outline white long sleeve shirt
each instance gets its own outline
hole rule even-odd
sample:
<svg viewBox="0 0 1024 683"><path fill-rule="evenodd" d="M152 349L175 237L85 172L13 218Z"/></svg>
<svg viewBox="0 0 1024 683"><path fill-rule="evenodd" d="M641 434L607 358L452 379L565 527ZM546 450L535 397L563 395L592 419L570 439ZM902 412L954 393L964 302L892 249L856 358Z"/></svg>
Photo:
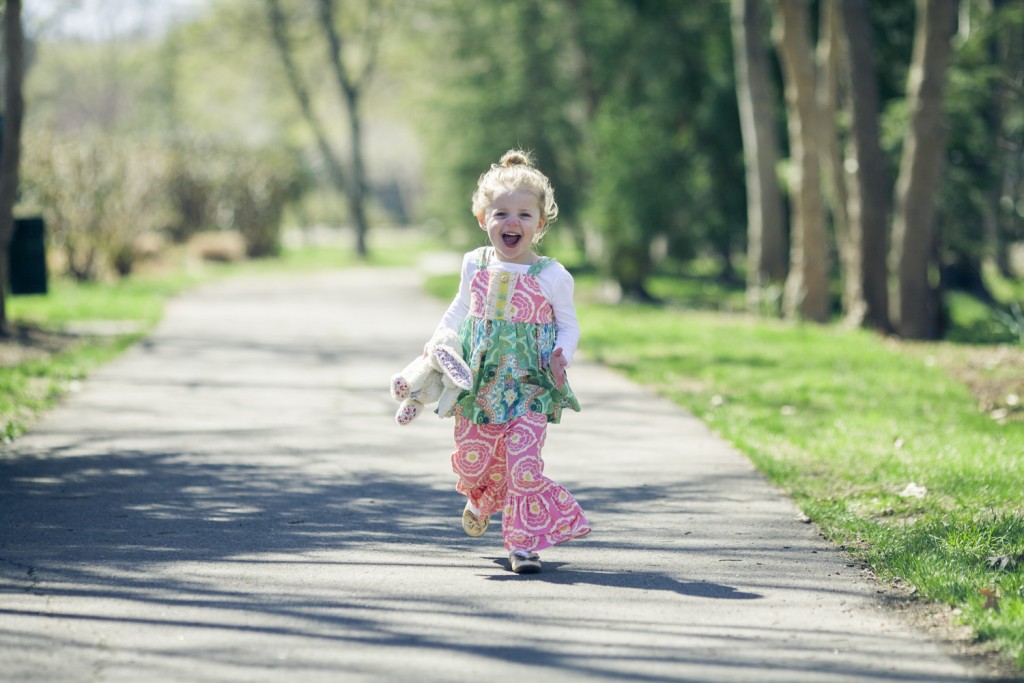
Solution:
<svg viewBox="0 0 1024 683"><path fill-rule="evenodd" d="M562 348L567 363L571 366L580 336L580 331L574 303L574 282L570 273L556 261L546 266L536 276L543 294L551 304L554 312L556 331L556 348ZM463 259L459 289L437 328L446 328L458 332L470 309L472 279L479 268L477 264L477 251L466 253ZM527 274L531 265L508 263L490 257L485 268L490 272L508 272Z"/></svg>

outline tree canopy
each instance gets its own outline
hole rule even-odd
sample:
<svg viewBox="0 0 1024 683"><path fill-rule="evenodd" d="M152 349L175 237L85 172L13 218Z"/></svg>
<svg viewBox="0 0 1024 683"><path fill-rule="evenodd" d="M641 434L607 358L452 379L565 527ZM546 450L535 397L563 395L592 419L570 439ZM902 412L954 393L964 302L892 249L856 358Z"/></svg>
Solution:
<svg viewBox="0 0 1024 683"><path fill-rule="evenodd" d="M817 0L740 0L685 4L658 0L525 0L509 4L464 0L344 4L331 0L265 0L257 10L245 0L218 0L159 34L113 35L102 42L33 34L26 87L27 181L32 188L36 140L80 141L103 135L144 142L138 149L173 150L163 182L180 189L210 183L205 199L170 207L164 228L177 235L185 222L224 226L224 207L240 217L244 192L218 193L228 178L182 167L216 165L215 157L251 156L252 188L272 176L279 189L261 198L287 204L292 221L355 226L362 246L375 221L411 221L441 224L451 236L476 235L468 203L478 175L511 146L530 149L555 186L561 210L558 232L625 297L649 301L651 275L702 259L726 282L748 282L751 306L762 311L772 283L789 276L787 313L823 321L837 316L886 329L890 321L886 292L896 292L895 311L908 291L894 262L908 249L920 258L910 310L934 298L931 320L908 335L941 334L943 293L957 287L991 299L984 273L1019 279L1013 256L1024 240L1022 78L1024 71L1024 4L1017 0L942 0L951 13L934 20L933 44L949 48L942 65L930 52L912 69L933 3ZM911 172L906 148L914 142L915 110L934 91L935 131L921 140L935 144L935 190L925 190L927 238L904 236L897 180ZM915 91L914 75L924 73L942 89ZM791 254L781 268L761 258L766 243L770 253ZM741 105L759 113L741 126ZM785 27L790 36L780 45L770 39ZM773 208L762 203L773 196L789 198ZM783 94L801 86L788 109ZM805 204L816 190L822 207ZM749 165L759 164L754 191Z"/></svg>

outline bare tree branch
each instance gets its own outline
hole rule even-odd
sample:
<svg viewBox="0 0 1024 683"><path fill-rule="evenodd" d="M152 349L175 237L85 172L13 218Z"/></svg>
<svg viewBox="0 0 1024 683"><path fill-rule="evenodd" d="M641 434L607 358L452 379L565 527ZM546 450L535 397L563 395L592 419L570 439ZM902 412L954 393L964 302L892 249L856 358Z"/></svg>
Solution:
<svg viewBox="0 0 1024 683"><path fill-rule="evenodd" d="M282 62L289 85L299 105L303 117L311 127L333 183L343 191L346 185L346 175L328 140L326 132L321 122L314 112L309 91L292 56L292 48L287 32L287 23L278 0L266 0L267 15L274 43Z"/></svg>

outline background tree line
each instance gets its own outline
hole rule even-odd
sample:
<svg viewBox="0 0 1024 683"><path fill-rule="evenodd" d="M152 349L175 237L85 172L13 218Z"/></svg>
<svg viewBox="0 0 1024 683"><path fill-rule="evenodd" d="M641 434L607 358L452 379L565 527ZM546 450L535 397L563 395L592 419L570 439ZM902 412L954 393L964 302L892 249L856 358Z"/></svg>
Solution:
<svg viewBox="0 0 1024 683"><path fill-rule="evenodd" d="M758 311L785 286L780 311L788 317L824 321L838 314L850 321L915 338L935 338L943 332L943 292L959 287L991 300L983 276L988 266L1009 278L1011 249L1022 239L1022 154L1024 138L1024 3L940 0L889 2L862 0L737 0L685 6L652 0L530 1L484 8L470 2L438 0L432 11L441 40L433 47L445 64L433 111L437 114L432 157L447 170L438 176L454 181L450 203L480 165L510 141L529 141L563 193L567 219L587 255L631 297L649 298L644 285L662 257L686 260L703 253L716 257L723 278L745 268L749 306Z"/></svg>
<svg viewBox="0 0 1024 683"><path fill-rule="evenodd" d="M511 4L447 0L340 3L336 0L221 0L159 35L112 35L103 40L68 39L29 30L21 209L46 212L67 269L79 277L130 271L135 237L143 230L181 241L196 230L234 228L249 234L252 254L274 254L281 223L350 225L358 253L367 253L366 232L384 222L439 221L453 238L476 236L467 201L478 174L512 145L531 149L554 182L562 211L559 228L589 263L630 299L651 300L649 281L656 272L683 272L694 261L712 262L721 281L745 283L749 308L820 322L834 317L919 339L942 335L946 292L959 288L999 306L988 285L993 277L1020 278L1012 257L1024 240L1024 0L722 0L684 5L666 0L519 0Z"/></svg>

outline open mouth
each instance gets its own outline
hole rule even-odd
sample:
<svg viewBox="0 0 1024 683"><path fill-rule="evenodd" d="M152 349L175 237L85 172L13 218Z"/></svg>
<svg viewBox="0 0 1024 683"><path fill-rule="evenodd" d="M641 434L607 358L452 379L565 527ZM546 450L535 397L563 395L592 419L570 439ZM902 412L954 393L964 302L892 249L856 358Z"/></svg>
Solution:
<svg viewBox="0 0 1024 683"><path fill-rule="evenodd" d="M522 239L522 235L517 234L513 233L502 233L502 240L505 246L511 248L515 247Z"/></svg>

